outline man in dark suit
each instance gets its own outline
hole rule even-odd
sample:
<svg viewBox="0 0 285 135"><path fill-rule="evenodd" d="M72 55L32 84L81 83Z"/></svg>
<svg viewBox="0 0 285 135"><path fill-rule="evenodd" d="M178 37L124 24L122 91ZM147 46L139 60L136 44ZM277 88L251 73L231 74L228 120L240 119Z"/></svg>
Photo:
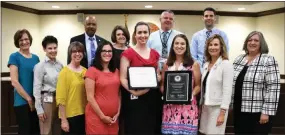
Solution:
<svg viewBox="0 0 285 135"><path fill-rule="evenodd" d="M86 68L87 68L91 66L95 57L95 52L99 45L103 42L107 42L108 41L95 34L97 29L97 24L95 16L87 16L84 23L85 31L86 32L82 34L71 38L70 43L76 41L80 42L85 46L85 50L83 58L80 64ZM70 64L71 58L68 57L67 61L67 65L69 62Z"/></svg>

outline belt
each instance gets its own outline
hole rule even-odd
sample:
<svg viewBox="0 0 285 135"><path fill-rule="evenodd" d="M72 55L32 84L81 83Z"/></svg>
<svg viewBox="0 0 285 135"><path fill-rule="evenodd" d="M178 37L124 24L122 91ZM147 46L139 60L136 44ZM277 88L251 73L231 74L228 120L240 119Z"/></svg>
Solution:
<svg viewBox="0 0 285 135"><path fill-rule="evenodd" d="M55 91L53 92L45 91L41 91L41 94L49 93L53 95L54 96L56 96L56 92Z"/></svg>

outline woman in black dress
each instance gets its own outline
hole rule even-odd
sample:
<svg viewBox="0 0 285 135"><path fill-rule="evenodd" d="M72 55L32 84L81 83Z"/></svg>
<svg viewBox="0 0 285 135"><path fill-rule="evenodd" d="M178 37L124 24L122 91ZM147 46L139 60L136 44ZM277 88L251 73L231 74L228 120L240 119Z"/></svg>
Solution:
<svg viewBox="0 0 285 135"><path fill-rule="evenodd" d="M139 90L131 89L128 86L127 67L135 67L139 66L141 67L145 66L149 67L153 67L158 70L159 53L153 49L149 48L146 44L150 33L150 29L147 23L143 22L138 22L135 27L134 31L135 35L135 40L137 41L135 46L124 51L121 56L120 72L120 76L121 84L124 86L125 90L123 90L127 96L122 104L123 104L122 111L124 114L124 128L125 134L142 134L146 135L155 134L159 134L161 119L161 93L158 89L143 89ZM158 81L160 81L160 74L158 74L157 77ZM160 73L159 70L157 73Z"/></svg>
<svg viewBox="0 0 285 135"><path fill-rule="evenodd" d="M118 25L116 26L115 26L111 34L111 39L114 44L113 45L115 51L114 58L115 56L116 66L119 70L120 68L120 61L121 53L128 48L129 48L130 35L127 29L122 26Z"/></svg>
<svg viewBox="0 0 285 135"><path fill-rule="evenodd" d="M116 66L119 70L120 68L120 60L122 52L128 48L129 47L128 45L130 40L130 36L128 30L122 26L118 25L116 26L115 26L111 34L111 39L114 44L113 43L114 51L115 53L113 54L115 59ZM120 112L119 121L119 134L122 135L124 134L124 113ZM122 110L126 97L126 90L121 86L120 85L121 99L121 109Z"/></svg>

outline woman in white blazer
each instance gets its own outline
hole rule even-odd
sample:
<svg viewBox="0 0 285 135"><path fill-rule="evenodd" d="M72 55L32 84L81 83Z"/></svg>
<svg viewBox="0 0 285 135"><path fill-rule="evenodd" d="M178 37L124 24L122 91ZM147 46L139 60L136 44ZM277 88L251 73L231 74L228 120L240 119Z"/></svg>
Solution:
<svg viewBox="0 0 285 135"><path fill-rule="evenodd" d="M228 114L228 110L231 100L232 89L233 77L233 65L229 62L225 44L222 37L216 34L209 38L206 42L205 51L205 56L206 62L203 66L202 78L201 85L202 90L201 93L201 98L200 103L202 107L201 117L200 122L200 127L199 131L204 134L224 134L225 132L226 122Z"/></svg>

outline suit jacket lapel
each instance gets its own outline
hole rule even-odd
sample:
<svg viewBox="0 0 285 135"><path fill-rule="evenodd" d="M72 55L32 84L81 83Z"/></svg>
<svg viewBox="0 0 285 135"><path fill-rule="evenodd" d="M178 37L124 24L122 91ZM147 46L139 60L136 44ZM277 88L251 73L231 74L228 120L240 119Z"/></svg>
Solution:
<svg viewBox="0 0 285 135"><path fill-rule="evenodd" d="M101 38L96 35L95 36L97 44L97 48L99 46L101 42Z"/></svg>
<svg viewBox="0 0 285 135"><path fill-rule="evenodd" d="M208 63L207 61L204 65L203 70L202 79L201 80L201 84L203 82L205 77L208 70L209 61Z"/></svg>
<svg viewBox="0 0 285 135"><path fill-rule="evenodd" d="M87 51L85 37L85 33L83 33L80 39L81 41L81 43L83 43L85 50L86 53Z"/></svg>
<svg viewBox="0 0 285 135"><path fill-rule="evenodd" d="M82 61L81 61L84 66L84 67L88 68L88 62L87 58L88 60L87 55L87 51L85 37L85 33L83 33L80 38L81 42L82 43L83 43L85 51L84 54Z"/></svg>

